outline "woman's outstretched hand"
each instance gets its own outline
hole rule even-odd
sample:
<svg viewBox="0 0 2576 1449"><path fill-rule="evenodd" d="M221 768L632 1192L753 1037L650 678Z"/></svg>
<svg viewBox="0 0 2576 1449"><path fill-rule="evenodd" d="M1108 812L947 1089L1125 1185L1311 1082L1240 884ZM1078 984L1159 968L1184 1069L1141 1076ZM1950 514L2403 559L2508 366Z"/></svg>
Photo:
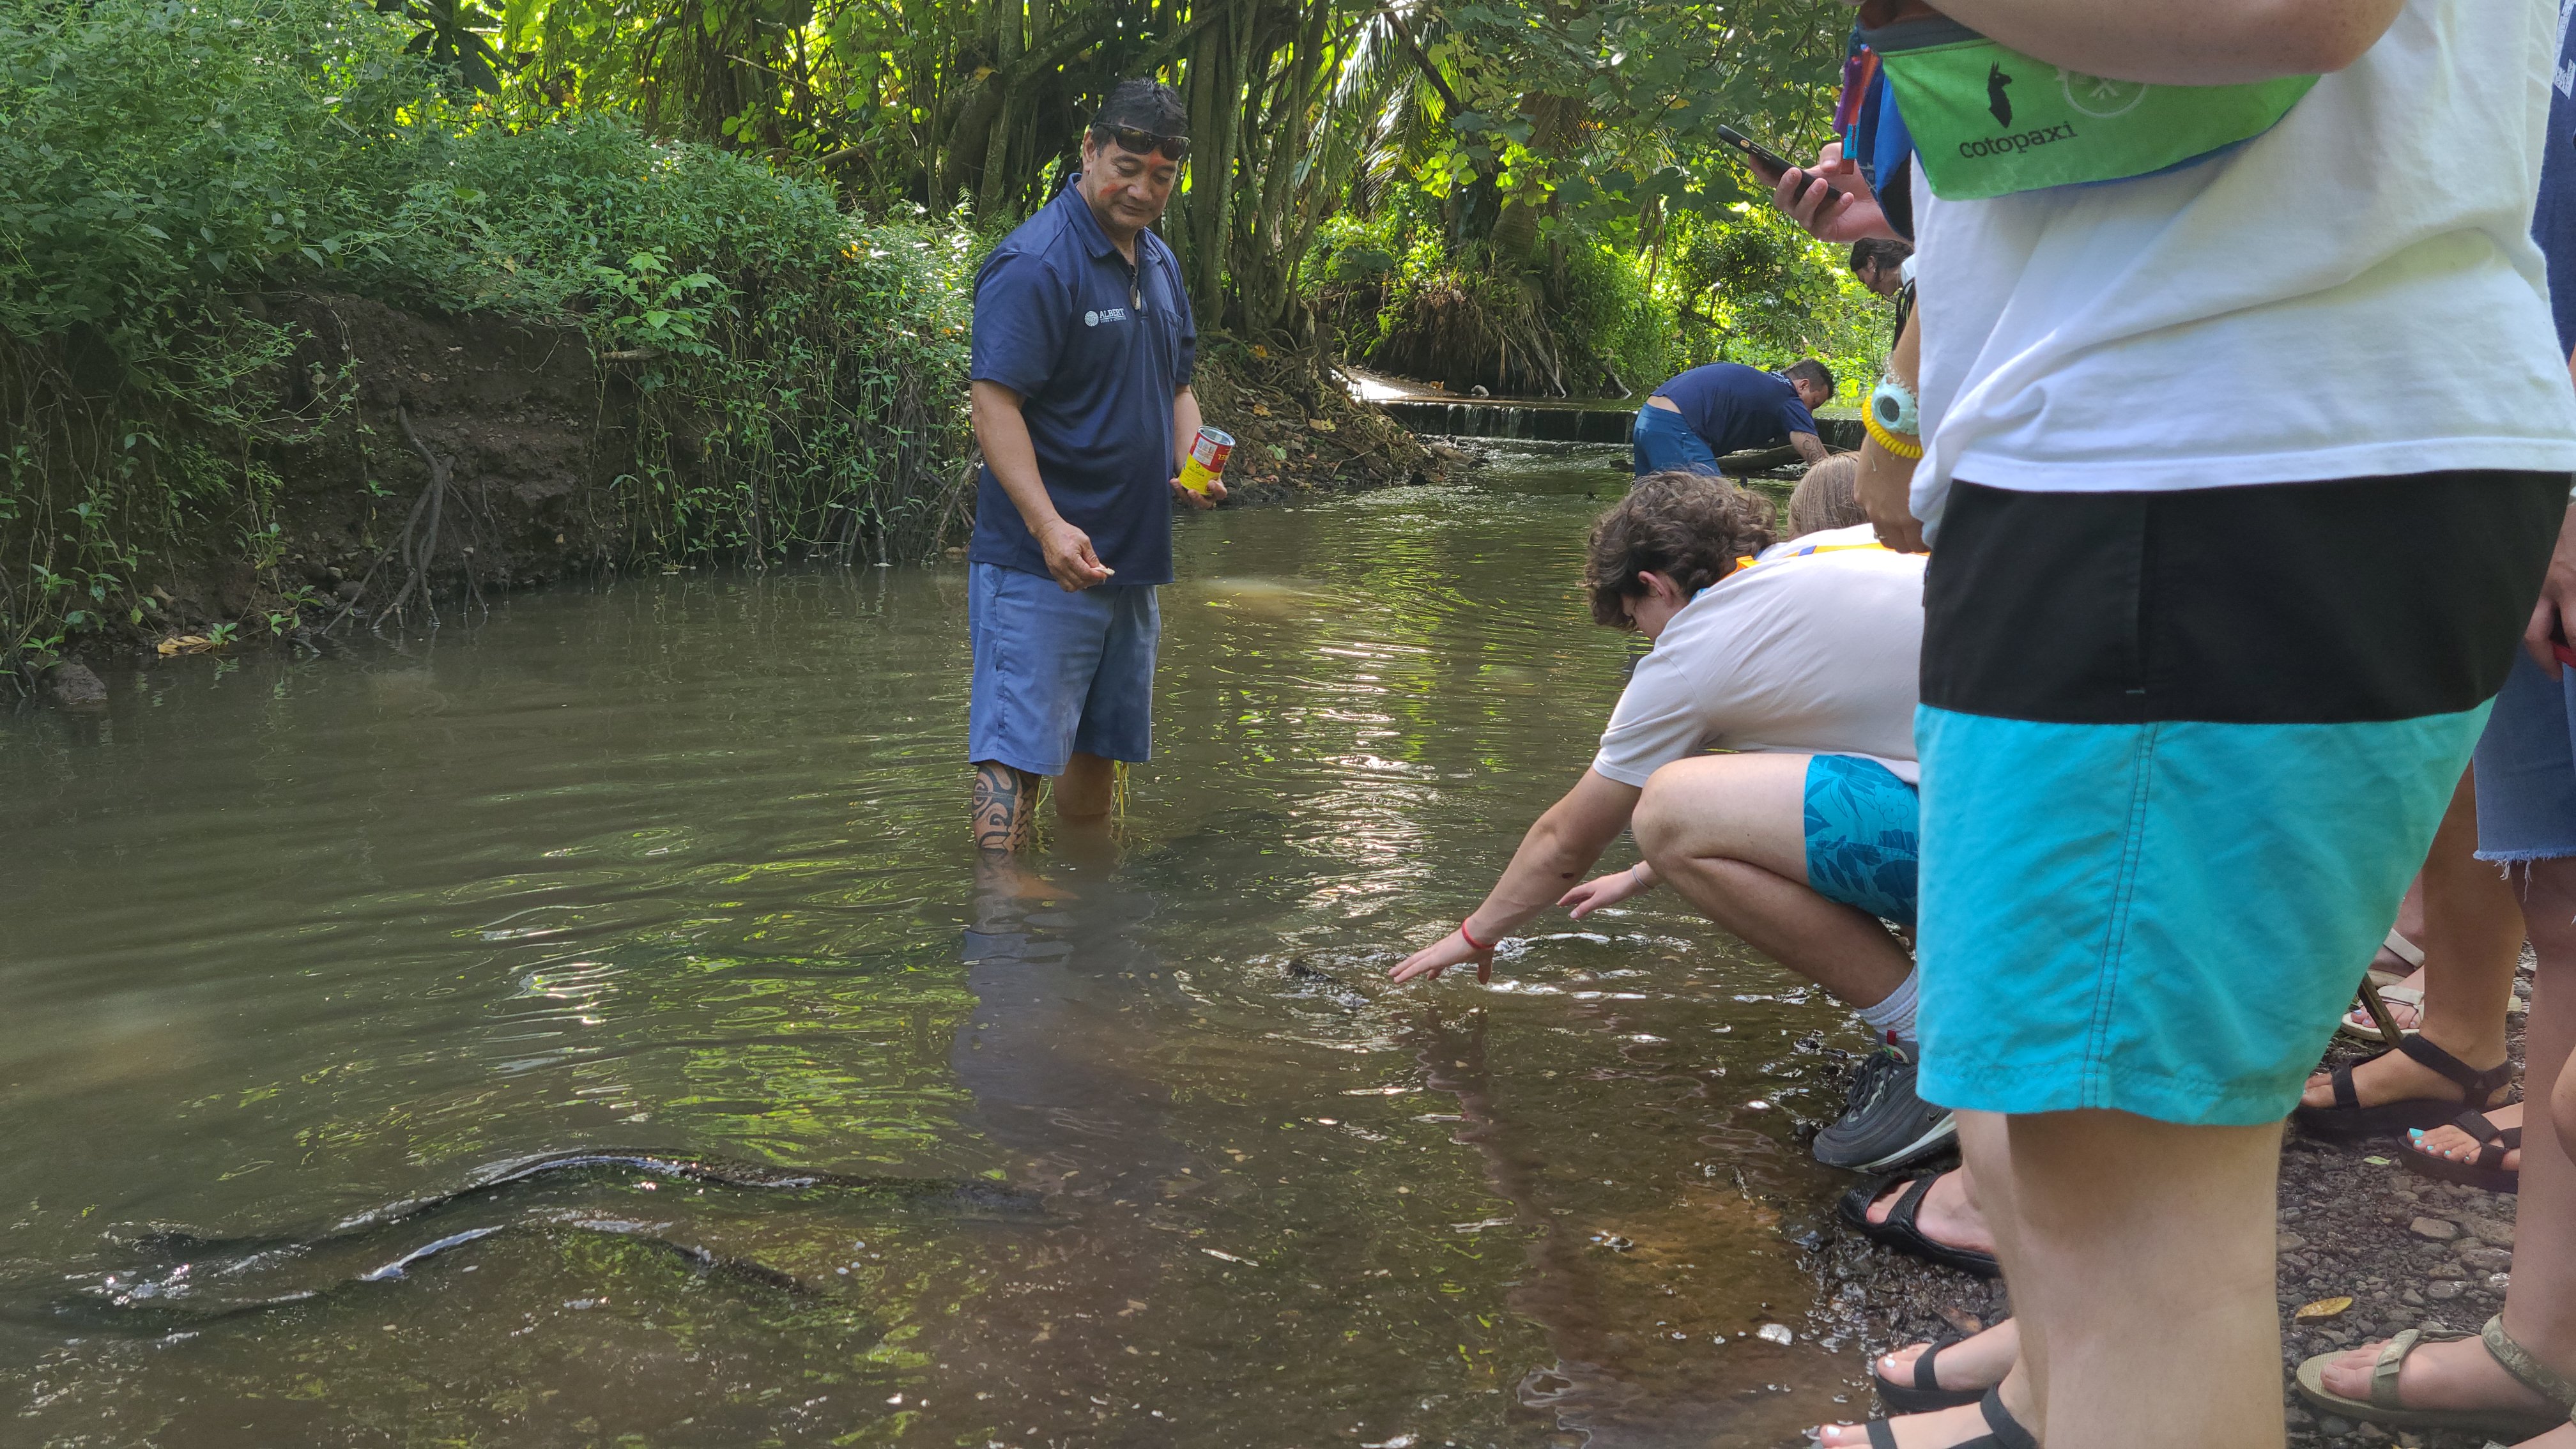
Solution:
<svg viewBox="0 0 2576 1449"><path fill-rule="evenodd" d="M1658 882L1650 867L1641 863L1631 869L1596 878L1569 890L1558 902L1575 920L1582 920L1594 911L1643 893Z"/></svg>
<svg viewBox="0 0 2576 1449"><path fill-rule="evenodd" d="M1405 958L1389 971L1390 981L1400 984L1427 977L1435 980L1450 968L1472 961L1476 964L1478 982L1490 983L1493 953L1491 947L1479 949L1468 944L1461 932L1454 929L1438 942Z"/></svg>

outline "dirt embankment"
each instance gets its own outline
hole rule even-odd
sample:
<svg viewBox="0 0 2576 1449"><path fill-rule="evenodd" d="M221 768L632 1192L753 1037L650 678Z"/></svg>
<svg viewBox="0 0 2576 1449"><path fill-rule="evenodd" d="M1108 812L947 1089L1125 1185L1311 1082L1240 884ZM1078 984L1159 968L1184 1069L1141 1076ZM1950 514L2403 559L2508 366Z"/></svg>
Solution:
<svg viewBox="0 0 2576 1449"><path fill-rule="evenodd" d="M654 542L629 505L642 399L635 361L600 356L577 326L488 314L422 315L353 296L300 295L265 299L266 314L306 336L282 380L284 413L329 419L269 448L259 461L279 478L265 554L223 527L151 563L144 581L160 608L140 626L85 638L75 653L99 657L151 649L169 640L237 637L245 645L276 632L309 638L397 607L416 613L466 597L657 561ZM1280 355L1211 337L1195 382L1208 423L1235 434L1240 446L1227 472L1235 507L1438 477L1447 465L1377 409L1354 402L1313 355ZM944 469L947 543L961 542L972 518L971 472L962 465ZM693 450L683 434L667 455L685 479Z"/></svg>

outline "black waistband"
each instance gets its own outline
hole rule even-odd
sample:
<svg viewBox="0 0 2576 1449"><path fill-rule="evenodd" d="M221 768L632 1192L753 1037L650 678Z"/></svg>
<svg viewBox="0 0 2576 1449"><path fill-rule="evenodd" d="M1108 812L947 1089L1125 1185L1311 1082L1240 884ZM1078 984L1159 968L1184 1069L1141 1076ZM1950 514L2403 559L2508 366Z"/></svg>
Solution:
<svg viewBox="0 0 2576 1449"><path fill-rule="evenodd" d="M2494 696L2510 666L2567 504L2568 475L2483 471L2150 493L2031 493L1954 482L1927 572L1922 701L1939 709L2065 724L2192 720L2246 723L2342 723L2414 718L2466 709Z"/></svg>

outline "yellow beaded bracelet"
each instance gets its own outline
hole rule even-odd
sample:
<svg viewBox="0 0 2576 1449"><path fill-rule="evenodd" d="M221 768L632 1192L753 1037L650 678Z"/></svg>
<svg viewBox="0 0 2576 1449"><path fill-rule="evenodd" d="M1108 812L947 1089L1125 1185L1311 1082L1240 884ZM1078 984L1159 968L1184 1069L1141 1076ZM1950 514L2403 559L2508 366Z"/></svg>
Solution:
<svg viewBox="0 0 2576 1449"><path fill-rule="evenodd" d="M1914 460L1922 458L1924 448L1919 439L1908 441L1884 427L1868 409L1863 408L1862 419L1867 435L1889 453L1904 459Z"/></svg>

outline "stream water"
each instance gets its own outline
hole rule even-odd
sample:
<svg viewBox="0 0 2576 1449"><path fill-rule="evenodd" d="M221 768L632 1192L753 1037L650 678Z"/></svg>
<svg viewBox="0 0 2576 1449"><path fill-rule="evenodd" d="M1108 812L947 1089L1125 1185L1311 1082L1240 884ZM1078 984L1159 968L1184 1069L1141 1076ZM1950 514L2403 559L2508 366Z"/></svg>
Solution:
<svg viewBox="0 0 2576 1449"><path fill-rule="evenodd" d="M104 715L0 714L0 1211L0 1376L9 1444L316 1445L1769 1445L1861 1406L1859 1347L1816 1335L1817 1286L1796 1245L1845 1182L1807 1161L1794 1129L1832 1113L1853 1034L1835 1009L1659 893L1587 924L1543 918L1482 987L1389 988L1382 968L1470 907L1527 823L1582 768L1635 645L1587 623L1575 580L1585 519L1624 483L1610 448L1507 448L1479 483L1183 519L1159 679L1158 752L1105 837L1050 830L1025 898L979 883L965 833L963 568L664 575L510 596L470 623L333 658L191 657L116 676ZM653 1154L497 1177L578 1150Z"/></svg>

